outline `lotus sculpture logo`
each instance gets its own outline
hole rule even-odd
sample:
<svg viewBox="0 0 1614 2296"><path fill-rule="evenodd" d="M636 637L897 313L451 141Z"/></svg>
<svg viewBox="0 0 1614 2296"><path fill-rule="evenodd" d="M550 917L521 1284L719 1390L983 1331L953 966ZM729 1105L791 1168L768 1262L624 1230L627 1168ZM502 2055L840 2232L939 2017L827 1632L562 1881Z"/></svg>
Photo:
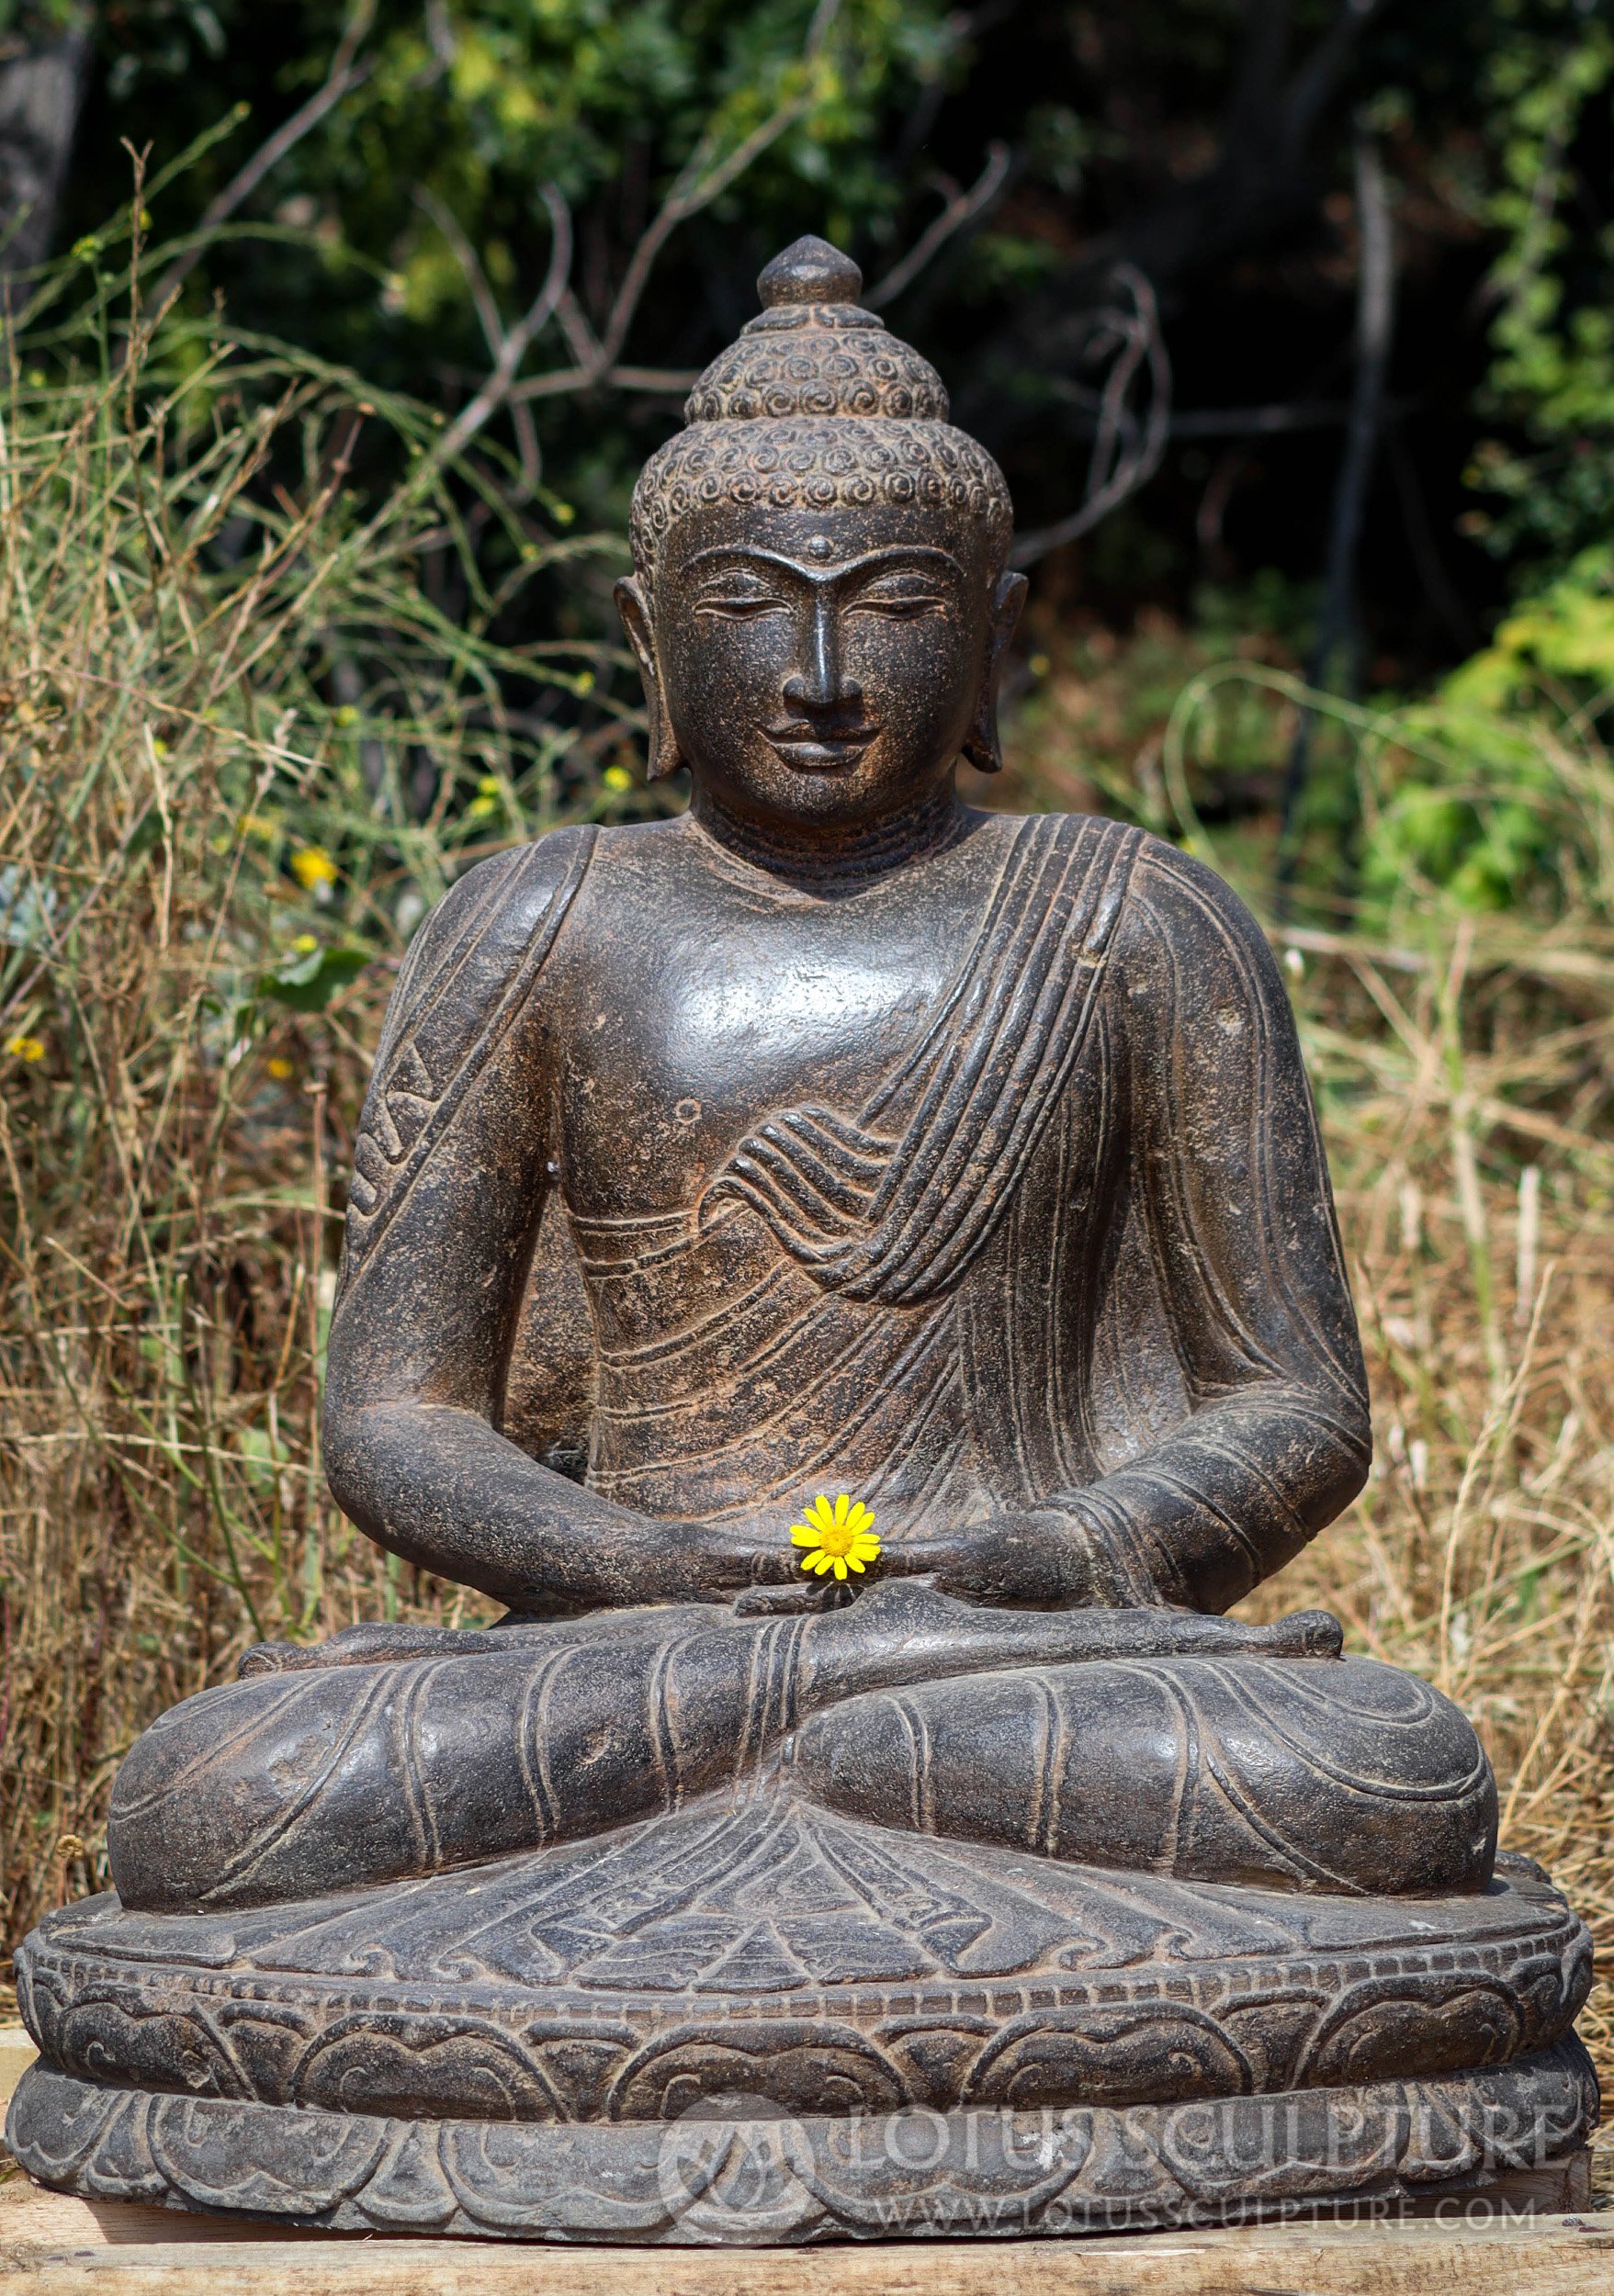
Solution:
<svg viewBox="0 0 1614 2296"><path fill-rule="evenodd" d="M682 2237L693 2242L746 2245L786 2239L823 2212L810 2186L812 2147L804 2126L765 2096L736 2091L703 2099L666 2128L658 2157L660 2194Z"/></svg>

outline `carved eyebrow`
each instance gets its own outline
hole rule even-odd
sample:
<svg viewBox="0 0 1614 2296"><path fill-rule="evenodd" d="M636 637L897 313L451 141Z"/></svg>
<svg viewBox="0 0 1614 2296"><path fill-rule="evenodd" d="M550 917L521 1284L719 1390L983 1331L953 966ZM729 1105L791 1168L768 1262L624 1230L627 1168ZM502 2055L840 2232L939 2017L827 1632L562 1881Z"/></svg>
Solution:
<svg viewBox="0 0 1614 2296"><path fill-rule="evenodd" d="M882 582L918 584L932 590L936 587L936 568L923 564L915 565L897 562L872 568L860 568L853 570L863 578L867 586L873 587Z"/></svg>
<svg viewBox="0 0 1614 2296"><path fill-rule="evenodd" d="M775 567L818 589L841 581L852 576L903 567L928 567L964 578L965 568L951 553L932 546L897 544L884 546L851 560L827 567L807 566L785 555L746 545L714 546L687 561L690 571L709 560L725 559L737 570L744 570L747 562Z"/></svg>
<svg viewBox="0 0 1614 2296"><path fill-rule="evenodd" d="M765 581L767 569L742 561L698 568L700 579L708 584L717 584L741 578L748 578L756 581ZM698 570L692 565L690 571L694 573Z"/></svg>

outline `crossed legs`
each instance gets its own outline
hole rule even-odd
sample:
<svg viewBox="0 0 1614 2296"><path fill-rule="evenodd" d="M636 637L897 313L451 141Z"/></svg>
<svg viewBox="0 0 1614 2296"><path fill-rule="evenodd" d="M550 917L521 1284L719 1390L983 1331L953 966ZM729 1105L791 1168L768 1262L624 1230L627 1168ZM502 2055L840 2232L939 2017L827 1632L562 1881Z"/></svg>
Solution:
<svg viewBox="0 0 1614 2296"><path fill-rule="evenodd" d="M1448 1890L1484 1885L1494 1840L1495 1795L1484 1757L1462 1715L1419 1683L1364 1661L1337 1660L1337 1628L1313 1613L1265 1628L1168 1612L991 1612L897 1582L870 1591L844 1611L757 1621L696 1604L483 1633L349 1637L183 1703L137 1742L116 1782L108 1833L114 1880L127 1905L159 1910L261 1904L442 1871L612 1829L783 1759L806 1792L859 1817L1107 1865L1322 1889Z"/></svg>

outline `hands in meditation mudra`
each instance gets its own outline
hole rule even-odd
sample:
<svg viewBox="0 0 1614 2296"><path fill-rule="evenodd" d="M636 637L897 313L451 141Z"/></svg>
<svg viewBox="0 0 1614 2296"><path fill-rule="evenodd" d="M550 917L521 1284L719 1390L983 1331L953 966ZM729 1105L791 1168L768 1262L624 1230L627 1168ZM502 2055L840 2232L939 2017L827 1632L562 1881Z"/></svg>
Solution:
<svg viewBox="0 0 1614 2296"><path fill-rule="evenodd" d="M628 828L566 828L473 868L415 935L390 1005L356 1150L328 1372L324 1458L340 1503L389 1550L506 1606L487 1630L356 1626L319 1648L272 1645L147 1731L119 1773L107 1838L118 1896L56 1918L26 1951L25 1990L57 2088L23 2129L37 2173L82 2183L131 2143L107 2096L218 2106L204 2172L174 2133L146 2144L152 2196L341 2222L637 2238L701 2236L700 2212L667 2196L665 2128L739 2090L800 2135L790 2209L749 2220L758 2239L893 2230L889 2202L928 2194L936 2230L1030 2230L1178 2220L1268 2198L1480 2176L1478 2121L1505 2108L1554 2155L1574 2149L1596 2106L1570 2022L1585 1986L1586 1933L1532 1868L1495 1878L1496 1792L1467 1719L1420 1681L1354 1657L1321 1612L1250 1626L1222 1615L1330 1522L1361 1487L1371 1456L1367 1391L1319 1138L1283 987L1259 929L1218 877L1167 844L1111 820L975 812L954 792L958 760L996 769L995 682L1026 585L1006 567L1012 513L997 466L955 429L934 371L856 305L857 270L821 242L801 241L762 276L762 314L708 371L638 486L621 613L645 681L653 778L690 770L688 813ZM1177 2107L1305 2101L1337 2136L1341 2092L1368 2133L1321 2161L1285 2137L1252 2169L1233 2122L1192 2174L1167 2141ZM872 1510L881 1551L861 1581L805 1575L790 1530L814 1495L846 1491ZM1059 2174L962 2167L956 2132L984 2112L1063 2114ZM839 2138L863 2117L919 2112L948 2132L946 2158L850 2167ZM1102 2166L1121 2110L1154 2117L1143 2181ZM400 2217L398 2145L431 2154L424 2214ZM1437 2135L1405 2134L1412 2089L1439 2099Z"/></svg>

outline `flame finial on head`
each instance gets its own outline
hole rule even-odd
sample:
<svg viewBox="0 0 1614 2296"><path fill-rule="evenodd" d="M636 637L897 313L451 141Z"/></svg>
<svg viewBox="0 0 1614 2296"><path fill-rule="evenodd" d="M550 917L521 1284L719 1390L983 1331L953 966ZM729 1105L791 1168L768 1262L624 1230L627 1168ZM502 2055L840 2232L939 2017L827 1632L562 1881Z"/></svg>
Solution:
<svg viewBox="0 0 1614 2296"><path fill-rule="evenodd" d="M826 240L807 233L773 258L759 276L757 283L758 297L765 311L784 306L811 304L854 304L863 284L860 266Z"/></svg>

